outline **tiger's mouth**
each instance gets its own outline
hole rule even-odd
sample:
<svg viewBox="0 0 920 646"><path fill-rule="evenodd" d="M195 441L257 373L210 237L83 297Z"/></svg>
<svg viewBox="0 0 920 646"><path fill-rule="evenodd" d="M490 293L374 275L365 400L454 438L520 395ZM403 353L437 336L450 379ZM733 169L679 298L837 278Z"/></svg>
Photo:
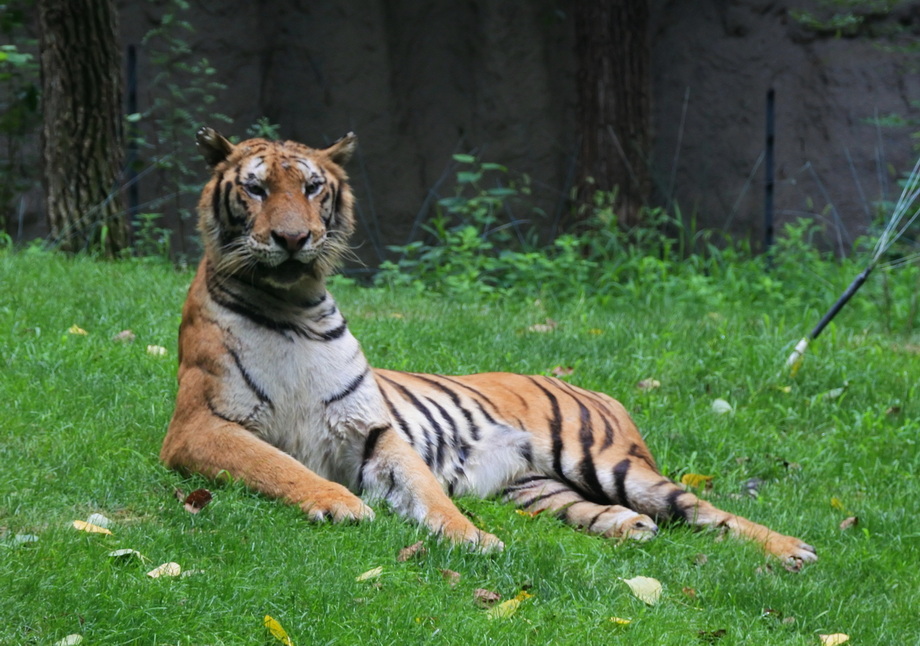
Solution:
<svg viewBox="0 0 920 646"><path fill-rule="evenodd" d="M264 263L257 266L256 273L258 277L271 282L285 284L292 284L307 276L313 276L313 262L304 262L290 258L273 267Z"/></svg>

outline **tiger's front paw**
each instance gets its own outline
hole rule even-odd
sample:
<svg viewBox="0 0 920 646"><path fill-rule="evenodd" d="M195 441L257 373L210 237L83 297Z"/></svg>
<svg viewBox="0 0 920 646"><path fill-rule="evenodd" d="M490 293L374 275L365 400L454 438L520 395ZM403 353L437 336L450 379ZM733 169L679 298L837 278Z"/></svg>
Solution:
<svg viewBox="0 0 920 646"><path fill-rule="evenodd" d="M465 545L477 551L484 553L493 553L502 551L504 547L503 542L495 536L479 529L461 514L459 518L448 520L435 529L439 534L455 545Z"/></svg>
<svg viewBox="0 0 920 646"><path fill-rule="evenodd" d="M330 519L334 522L370 520L374 518L374 511L360 499L343 487L337 486L329 486L313 493L309 498L300 502L300 507L308 516L311 521L320 522Z"/></svg>

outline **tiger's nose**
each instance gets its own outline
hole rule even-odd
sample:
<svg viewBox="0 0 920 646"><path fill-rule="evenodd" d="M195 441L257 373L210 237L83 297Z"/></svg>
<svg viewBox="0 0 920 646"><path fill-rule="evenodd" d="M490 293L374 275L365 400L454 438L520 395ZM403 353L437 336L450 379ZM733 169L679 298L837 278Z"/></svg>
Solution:
<svg viewBox="0 0 920 646"><path fill-rule="evenodd" d="M291 253L295 253L304 247L311 235L309 232L300 232L272 231L271 235L275 242L282 248Z"/></svg>

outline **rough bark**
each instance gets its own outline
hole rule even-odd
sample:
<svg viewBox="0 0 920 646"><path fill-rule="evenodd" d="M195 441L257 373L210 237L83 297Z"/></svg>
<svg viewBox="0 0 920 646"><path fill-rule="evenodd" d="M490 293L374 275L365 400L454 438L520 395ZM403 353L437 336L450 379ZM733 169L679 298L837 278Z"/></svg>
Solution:
<svg viewBox="0 0 920 646"><path fill-rule="evenodd" d="M42 156L46 208L52 240L62 249L72 251L90 249L114 256L127 246L127 223L119 194L119 183L122 170L122 101L121 58L117 34L117 13L113 0L38 0L43 103Z"/></svg>
<svg viewBox="0 0 920 646"><path fill-rule="evenodd" d="M647 0L578 0L574 3L580 140L580 149L578 182L580 199L590 202L596 190L618 190L615 206L622 225L631 226L639 222L642 207L647 203L650 187L648 160L650 145L650 89L649 9Z"/></svg>

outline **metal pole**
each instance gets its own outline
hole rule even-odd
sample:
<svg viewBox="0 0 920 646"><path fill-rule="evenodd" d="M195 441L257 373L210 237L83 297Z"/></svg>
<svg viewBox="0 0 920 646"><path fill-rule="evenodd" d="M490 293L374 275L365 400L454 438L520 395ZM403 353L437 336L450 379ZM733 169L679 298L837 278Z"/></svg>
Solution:
<svg viewBox="0 0 920 646"><path fill-rule="evenodd" d="M774 242L774 150L775 128L775 90L771 88L767 91L766 104L766 138L765 161L765 191L764 214L764 250L768 253Z"/></svg>

